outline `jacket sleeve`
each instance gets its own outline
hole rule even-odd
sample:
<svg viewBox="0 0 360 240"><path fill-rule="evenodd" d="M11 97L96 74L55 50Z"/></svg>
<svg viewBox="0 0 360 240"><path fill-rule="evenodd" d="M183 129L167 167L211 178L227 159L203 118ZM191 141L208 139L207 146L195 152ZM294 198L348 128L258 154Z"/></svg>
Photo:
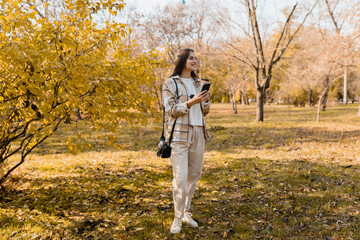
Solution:
<svg viewBox="0 0 360 240"><path fill-rule="evenodd" d="M165 108L165 111L170 117L175 118L184 114L187 114L189 111L185 101L184 103L180 102L181 96L176 96L176 86L174 81L171 77L164 82L163 87L163 104Z"/></svg>
<svg viewBox="0 0 360 240"><path fill-rule="evenodd" d="M202 102L201 105L202 112L205 117L209 112L211 103L210 104L210 100L207 102Z"/></svg>

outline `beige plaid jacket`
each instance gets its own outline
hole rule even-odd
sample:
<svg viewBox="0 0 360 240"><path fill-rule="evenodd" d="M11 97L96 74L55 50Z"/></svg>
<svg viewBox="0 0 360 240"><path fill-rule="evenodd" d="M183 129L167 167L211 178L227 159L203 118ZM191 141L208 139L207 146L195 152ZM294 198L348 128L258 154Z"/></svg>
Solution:
<svg viewBox="0 0 360 240"><path fill-rule="evenodd" d="M163 104L165 108L165 124L164 129L166 141L167 143L169 140L173 124L177 117L176 123L174 129L173 137L172 141L188 141L189 125L189 110L187 107L186 102L190 99L187 93L187 90L184 83L182 81L179 76L173 76L165 81L163 85ZM202 112L204 116L209 112L210 106L210 101L206 102L207 103L202 102L201 105ZM203 119L203 126L205 139L208 141L210 140L210 134ZM200 79L196 79L194 83L197 94L201 90L202 84ZM176 86L174 80L177 82L178 90L178 96L176 96Z"/></svg>

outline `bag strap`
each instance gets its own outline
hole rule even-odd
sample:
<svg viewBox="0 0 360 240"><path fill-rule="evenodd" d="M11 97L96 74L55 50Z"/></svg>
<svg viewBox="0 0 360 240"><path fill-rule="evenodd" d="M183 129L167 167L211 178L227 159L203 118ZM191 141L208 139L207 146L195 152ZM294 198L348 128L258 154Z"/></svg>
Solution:
<svg viewBox="0 0 360 240"><path fill-rule="evenodd" d="M169 140L169 144L170 146L173 136L173 134L177 118L174 121L171 133ZM164 135L164 131L165 117L165 107L163 107L163 126L162 135L161 137L165 139ZM177 83L175 79L173 79L175 83L176 89L176 98L178 95L178 87Z"/></svg>

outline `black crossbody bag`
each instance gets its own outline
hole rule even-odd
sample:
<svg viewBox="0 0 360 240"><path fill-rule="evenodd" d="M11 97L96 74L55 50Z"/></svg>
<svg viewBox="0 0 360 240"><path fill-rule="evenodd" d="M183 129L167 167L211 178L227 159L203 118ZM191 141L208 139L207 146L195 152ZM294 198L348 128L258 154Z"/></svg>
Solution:
<svg viewBox="0 0 360 240"><path fill-rule="evenodd" d="M165 107L163 107L163 128L162 133L158 146L157 156L163 158L169 158L171 155L171 143L173 136L173 134L177 118L174 121L168 145L167 143L166 145L164 133L165 115ZM176 98L178 95L178 88L177 83L175 79L173 79L175 83L176 89Z"/></svg>

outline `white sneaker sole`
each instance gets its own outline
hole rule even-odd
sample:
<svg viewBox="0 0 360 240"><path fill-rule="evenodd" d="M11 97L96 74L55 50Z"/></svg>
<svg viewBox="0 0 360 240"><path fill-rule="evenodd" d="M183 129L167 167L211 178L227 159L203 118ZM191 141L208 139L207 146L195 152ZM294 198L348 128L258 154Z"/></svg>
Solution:
<svg viewBox="0 0 360 240"><path fill-rule="evenodd" d="M191 225L189 226L196 228L194 227L198 227L198 226L197 222L196 224L193 224L189 222L183 221L183 223L185 223L189 225Z"/></svg>
<svg viewBox="0 0 360 240"><path fill-rule="evenodd" d="M175 230L171 229L170 231L173 235L174 234L180 233L181 229L182 228L178 229L173 229Z"/></svg>

